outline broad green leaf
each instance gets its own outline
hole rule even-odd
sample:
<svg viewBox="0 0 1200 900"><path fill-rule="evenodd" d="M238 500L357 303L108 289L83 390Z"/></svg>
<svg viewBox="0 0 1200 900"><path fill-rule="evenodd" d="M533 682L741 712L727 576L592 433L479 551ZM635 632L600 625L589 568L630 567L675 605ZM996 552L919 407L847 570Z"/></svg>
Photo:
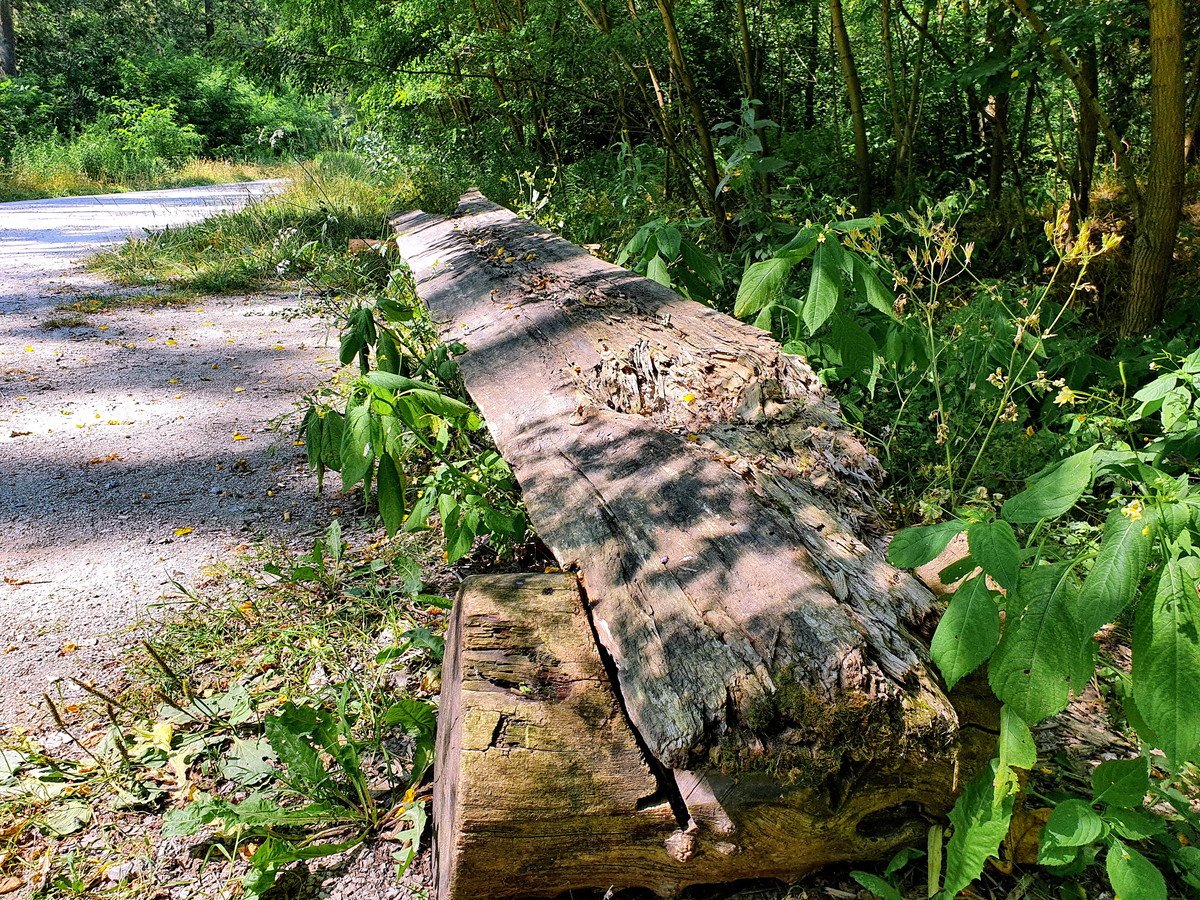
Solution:
<svg viewBox="0 0 1200 900"><path fill-rule="evenodd" d="M436 491L432 488L426 488L419 499L415 502L404 524L404 532L410 532L420 530L426 527L427 521L435 506L438 496Z"/></svg>
<svg viewBox="0 0 1200 900"><path fill-rule="evenodd" d="M871 336L847 315L837 315L832 319L829 337L829 342L841 356L843 365L856 373L870 369L874 362L877 347Z"/></svg>
<svg viewBox="0 0 1200 900"><path fill-rule="evenodd" d="M846 233L867 230L874 228L881 224L882 221L873 216L864 217L847 220L835 223L831 226L833 230L839 233Z"/></svg>
<svg viewBox="0 0 1200 900"><path fill-rule="evenodd" d="M221 776L241 787L249 787L275 775L277 757L266 738L242 739L235 736L232 745L226 752L221 767Z"/></svg>
<svg viewBox="0 0 1200 900"><path fill-rule="evenodd" d="M701 279L714 287L720 287L723 283L722 273L716 263L695 244L685 238L681 242L680 246L682 257L686 265Z"/></svg>
<svg viewBox="0 0 1200 900"><path fill-rule="evenodd" d="M398 373L400 364L400 352L396 343L389 332L385 330L380 334L376 354L378 368L382 371L393 374Z"/></svg>
<svg viewBox="0 0 1200 900"><path fill-rule="evenodd" d="M1007 706L1002 706L1000 718L1001 727L999 742L999 761L1001 766L1030 770L1036 764L1037 752L1033 737L1028 725L1014 712Z"/></svg>
<svg viewBox="0 0 1200 900"><path fill-rule="evenodd" d="M1052 470L1039 478L1023 491L1004 502L1001 514L1006 521L1016 524L1031 524L1045 518L1054 518L1067 512L1073 507L1091 483L1094 448L1089 448L1064 460Z"/></svg>
<svg viewBox="0 0 1200 900"><path fill-rule="evenodd" d="M999 639L999 608L994 595L987 587L984 577L980 575L962 584L951 596L950 602L935 632L931 647L931 654L951 690L959 680L974 670L991 655Z"/></svg>
<svg viewBox="0 0 1200 900"><path fill-rule="evenodd" d="M1022 573L1016 594L1025 609L1021 613L1010 595L1006 630L989 663L989 683L997 697L1007 704L1029 724L1034 724L1066 708L1070 690L1083 663L1082 648L1087 644L1071 611L1075 603L1076 589L1070 578L1069 565L1037 566Z"/></svg>
<svg viewBox="0 0 1200 900"><path fill-rule="evenodd" d="M1006 521L973 523L968 530L968 544L971 558L1004 589L1011 590L1016 587L1018 571L1020 564L1020 549L1013 529Z"/></svg>
<svg viewBox="0 0 1200 900"><path fill-rule="evenodd" d="M405 484L403 475L397 466L391 454L386 453L380 456L378 470L376 478L378 507L388 535L393 535L403 526L405 509Z"/></svg>
<svg viewBox="0 0 1200 900"><path fill-rule="evenodd" d="M1196 758L1200 745L1200 610L1195 573L1189 570L1189 562L1173 557L1167 561L1153 592L1147 592L1138 605L1134 630L1132 676L1134 697L1138 711L1152 730L1157 743L1173 769Z"/></svg>
<svg viewBox="0 0 1200 900"><path fill-rule="evenodd" d="M1161 375L1136 392L1131 399L1144 404L1165 398L1178 383L1179 377L1176 373L1172 372Z"/></svg>
<svg viewBox="0 0 1200 900"><path fill-rule="evenodd" d="M678 229L672 226L663 226L655 234L658 251L665 260L672 260L679 255L681 246L682 236Z"/></svg>
<svg viewBox="0 0 1200 900"><path fill-rule="evenodd" d="M647 266L647 277L668 288L672 286L672 281L662 256L655 254L650 260Z"/></svg>
<svg viewBox="0 0 1200 900"><path fill-rule="evenodd" d="M834 236L827 236L826 240L820 243L816 251L808 291L802 311L802 317L809 335L814 334L836 310L841 293L841 274L842 251L840 244Z"/></svg>
<svg viewBox="0 0 1200 900"><path fill-rule="evenodd" d="M1020 780L1014 769L1030 770L1036 762L1037 752L1029 726L1005 704L1001 709L997 765L994 789L996 796L1003 796L1008 793L1017 794L1020 789Z"/></svg>
<svg viewBox="0 0 1200 900"><path fill-rule="evenodd" d="M1079 610L1080 624L1087 634L1092 634L1116 618L1135 597L1139 582L1145 574L1150 555L1157 519L1153 509L1148 507L1135 518L1125 515L1121 509L1115 509L1109 514L1102 536L1099 553L1082 587Z"/></svg>
<svg viewBox="0 0 1200 900"><path fill-rule="evenodd" d="M48 812L41 817L42 828L51 837L65 837L81 830L91 822L93 815L90 805L84 800L76 798L69 798L53 804Z"/></svg>
<svg viewBox="0 0 1200 900"><path fill-rule="evenodd" d="M331 777L324 768L316 751L307 738L317 726L314 710L287 704L279 714L270 716L265 720L264 729L273 751L287 770L288 781L295 789L304 793L314 793L319 791L331 781Z"/></svg>
<svg viewBox="0 0 1200 900"><path fill-rule="evenodd" d="M1167 825L1163 817L1140 809L1131 809L1111 808L1106 811L1104 819L1120 837L1130 840L1144 840L1166 832Z"/></svg>
<svg viewBox="0 0 1200 900"><path fill-rule="evenodd" d="M1049 857L1050 852L1058 848L1076 848L1090 843L1099 838L1103 830L1103 823L1100 817L1087 802L1080 799L1070 799L1057 804L1043 829L1039 851L1039 861L1044 863L1043 850ZM1062 864L1057 861L1050 864Z"/></svg>
<svg viewBox="0 0 1200 900"><path fill-rule="evenodd" d="M389 372L374 371L365 376L368 383L381 387L396 394L406 393L415 390L434 390L433 386L425 382Z"/></svg>
<svg viewBox="0 0 1200 900"><path fill-rule="evenodd" d="M734 315L739 318L746 318L758 312L778 297L795 263L790 260L779 257L772 258L755 263L746 270L741 281L735 302Z"/></svg>
<svg viewBox="0 0 1200 900"><path fill-rule="evenodd" d="M957 520L930 525L905 528L895 535L888 548L887 556L890 563L898 568L907 569L917 568L935 559L948 545L953 538L967 528L967 523Z"/></svg>
<svg viewBox="0 0 1200 900"><path fill-rule="evenodd" d="M954 831L947 847L947 865L943 890L946 897L954 897L980 875L988 857L995 856L1007 832L1012 814L1014 797L1010 794L998 799L994 796L993 785L998 765L994 759L990 766L969 783L949 814Z"/></svg>
<svg viewBox="0 0 1200 900"><path fill-rule="evenodd" d="M849 874L859 885L868 891L879 900L904 900L902 894L892 885L880 877L863 871L853 871Z"/></svg>
<svg viewBox="0 0 1200 900"><path fill-rule="evenodd" d="M847 254L853 261L853 276L856 293L859 299L894 320L896 319L894 308L895 296L879 279L871 265L856 254Z"/></svg>
<svg viewBox="0 0 1200 900"><path fill-rule="evenodd" d="M1093 798L1095 802L1102 802L1114 807L1130 809L1140 808L1149 789L1148 762L1143 756L1128 760L1110 760L1102 763L1092 772Z"/></svg>
<svg viewBox="0 0 1200 900"><path fill-rule="evenodd" d="M802 229L793 237L791 241L776 253L777 256L785 257L794 264L808 258L819 245L819 238L822 231L821 226L811 225Z"/></svg>
<svg viewBox="0 0 1200 900"><path fill-rule="evenodd" d="M1160 411L1160 418L1164 431L1169 433L1178 430L1187 423L1188 415L1193 399L1191 391L1185 387L1175 387L1164 397Z"/></svg>
<svg viewBox="0 0 1200 900"><path fill-rule="evenodd" d="M1110 843L1106 859L1106 868L1115 897L1121 900L1167 900L1168 895L1164 877L1155 865L1138 851L1114 838Z"/></svg>
<svg viewBox="0 0 1200 900"><path fill-rule="evenodd" d="M363 480L369 470L374 459L370 441L371 415L369 407L361 403L349 407L346 413L341 450L341 471L344 491Z"/></svg>
<svg viewBox="0 0 1200 900"><path fill-rule="evenodd" d="M321 458L325 467L335 471L341 471L341 447L344 428L344 416L336 410L328 410L322 418L321 443Z"/></svg>
<svg viewBox="0 0 1200 900"><path fill-rule="evenodd" d="M430 704L414 699L404 699L398 701L388 708L385 714L385 721L390 726L403 728L407 732L415 734L432 734L436 727L436 719L433 709Z"/></svg>
<svg viewBox="0 0 1200 900"><path fill-rule="evenodd" d="M199 791L193 801L181 809L167 811L163 817L162 836L167 837L189 836L198 832L201 827L213 821L220 810L227 807L227 801L215 799Z"/></svg>

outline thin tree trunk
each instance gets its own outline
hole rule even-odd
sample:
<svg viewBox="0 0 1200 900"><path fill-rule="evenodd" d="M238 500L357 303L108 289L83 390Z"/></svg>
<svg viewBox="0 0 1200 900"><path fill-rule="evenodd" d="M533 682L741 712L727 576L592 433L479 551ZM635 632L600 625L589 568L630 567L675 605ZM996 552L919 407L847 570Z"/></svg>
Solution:
<svg viewBox="0 0 1200 900"><path fill-rule="evenodd" d="M809 72L805 82L804 95L805 109L804 126L807 131L815 127L815 89L820 57L820 4L815 0L811 0L810 5L811 14L808 53Z"/></svg>
<svg viewBox="0 0 1200 900"><path fill-rule="evenodd" d="M849 97L855 141L855 156L858 173L858 202L860 211L865 212L872 209L871 168L861 84L845 24L841 0L830 0L830 5L833 33Z"/></svg>
<svg viewBox="0 0 1200 900"><path fill-rule="evenodd" d="M0 79L17 76L16 47L15 32L11 0L0 0Z"/></svg>
<svg viewBox="0 0 1200 900"><path fill-rule="evenodd" d="M745 0L736 0L735 9L740 40L740 72L743 90L748 101L758 100L759 91L758 86L756 54L747 16Z"/></svg>
<svg viewBox="0 0 1200 900"><path fill-rule="evenodd" d="M214 39L215 35L214 4L214 0L204 0L204 20L206 40L210 41Z"/></svg>
<svg viewBox="0 0 1200 900"><path fill-rule="evenodd" d="M1009 116L1011 105L1011 97L1006 85L997 93L989 96L987 110L987 133L989 148L988 196L990 204L994 207L998 206L1002 198L1008 148ZM1011 29L1005 19L1003 7L996 7L988 10L985 29L987 43L994 48L1001 57L1007 56L1011 47Z"/></svg>
<svg viewBox="0 0 1200 900"><path fill-rule="evenodd" d="M1144 200L1140 205L1133 251L1133 272L1130 291L1121 322L1121 336L1141 335L1159 322L1164 311L1181 211L1184 174L1183 135L1184 125L1183 0L1149 0L1150 67L1151 139L1149 169Z"/></svg>
<svg viewBox="0 0 1200 900"><path fill-rule="evenodd" d="M1192 62L1187 96L1190 97L1190 111L1184 139L1185 166L1190 165L1194 158L1198 139L1200 139L1200 47L1198 47Z"/></svg>
<svg viewBox="0 0 1200 900"><path fill-rule="evenodd" d="M1114 155L1118 171L1131 198L1140 206L1141 202L1141 191L1136 174L1123 142L1106 111L1100 105L1097 97L1077 68L1061 47L1061 43L1051 38L1047 27L1031 6L1028 0L1008 0L1011 6L1028 22L1046 51L1073 83L1083 104L1091 107L1101 131L1104 135ZM1153 11L1156 0L1150 0ZM1176 34L1176 43L1180 37Z"/></svg>
<svg viewBox="0 0 1200 900"><path fill-rule="evenodd" d="M1096 153L1099 135L1099 124L1092 106L1081 102L1079 112L1077 153L1071 180L1071 192L1068 223L1069 233L1075 234L1079 225L1090 214L1090 197L1094 174ZM1080 64L1080 72L1093 94L1097 94L1099 88L1097 55L1095 44L1090 41L1083 49Z"/></svg>
<svg viewBox="0 0 1200 900"><path fill-rule="evenodd" d="M673 0L656 0L662 21L674 72L693 121L701 155L702 174L707 194L706 203L714 216L721 239L727 246L732 244L733 237L726 213L724 199L719 192L720 177L708 122L693 81L683 51L673 12Z"/></svg>

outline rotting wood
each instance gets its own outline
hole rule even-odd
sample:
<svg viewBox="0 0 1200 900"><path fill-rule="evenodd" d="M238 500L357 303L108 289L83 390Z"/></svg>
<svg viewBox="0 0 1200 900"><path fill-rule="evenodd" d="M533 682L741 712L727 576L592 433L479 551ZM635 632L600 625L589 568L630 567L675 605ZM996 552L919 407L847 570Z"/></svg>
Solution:
<svg viewBox="0 0 1200 900"><path fill-rule="evenodd" d="M439 900L548 896L586 887L643 887L666 896L692 884L766 877L793 879L828 863L881 857L922 837L927 825L920 813L929 796L946 797L955 773L941 766L903 770L909 759L856 772L857 789L844 798L831 798L822 787L790 787L778 779L676 773L689 805L682 817L644 757L609 682L573 575L472 576L461 587L449 634L442 689L434 817Z"/></svg>
<svg viewBox="0 0 1200 900"><path fill-rule="evenodd" d="M842 809L854 813L829 833L861 855L853 835L881 829L899 835L922 813L942 813L977 759L968 731L931 669L925 642L940 606L916 579L885 564L877 487L882 474L803 360L784 353L770 336L584 252L471 192L451 217L412 213L393 219L397 243L444 341L466 345L458 357L465 384L521 485L532 524L565 569L578 572L594 631L614 671L621 704L652 765L661 766L682 818L699 830L682 838L681 856L698 834L739 848L769 840L816 841ZM807 820L730 814L782 797ZM801 791L824 800L792 802Z"/></svg>

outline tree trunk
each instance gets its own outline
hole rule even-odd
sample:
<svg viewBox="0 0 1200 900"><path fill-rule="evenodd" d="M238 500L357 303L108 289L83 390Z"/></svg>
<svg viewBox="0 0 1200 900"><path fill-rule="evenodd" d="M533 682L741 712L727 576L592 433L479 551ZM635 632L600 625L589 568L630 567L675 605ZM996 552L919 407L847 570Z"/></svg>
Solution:
<svg viewBox="0 0 1200 900"><path fill-rule="evenodd" d="M12 6L11 0L0 0L0 78L8 78L17 76L16 47L16 42Z"/></svg>
<svg viewBox="0 0 1200 900"><path fill-rule="evenodd" d="M204 20L206 40L211 41L215 38L214 0L204 0L203 9L204 7Z"/></svg>
<svg viewBox="0 0 1200 900"><path fill-rule="evenodd" d="M806 75L804 91L804 126L807 131L815 128L815 91L819 66L821 57L820 46L820 3L816 0L810 0L809 44L807 48L808 71Z"/></svg>
<svg viewBox="0 0 1200 900"><path fill-rule="evenodd" d="M1080 224L1090 213L1090 196L1094 177L1095 159L1099 136L1099 124L1093 106L1081 101L1079 111L1077 139L1077 152L1071 178L1071 191L1068 224L1070 234L1075 235ZM1081 76L1087 84L1093 95L1098 95L1099 87L1098 63L1095 44L1089 41L1083 48L1079 69Z"/></svg>
<svg viewBox="0 0 1200 900"><path fill-rule="evenodd" d="M1009 153L1009 121L1011 105L1011 96L1005 84L997 94L989 95L987 107L987 131L989 150L988 195L992 207L999 206L1003 193L1006 164ZM993 7L988 10L985 29L987 44L1002 56L1007 56L1011 47L1012 33L1009 24L1005 19L1004 7Z"/></svg>
<svg viewBox="0 0 1200 900"><path fill-rule="evenodd" d="M1121 336L1141 335L1160 321L1164 311L1181 211L1185 167L1183 140L1184 129L1183 10L1182 0L1149 0L1150 14L1151 96L1151 138L1149 170L1143 201L1140 205L1133 251L1133 270L1130 292L1121 321Z"/></svg>
<svg viewBox="0 0 1200 900"><path fill-rule="evenodd" d="M1048 29L1028 0L1008 0L1010 6L1028 22L1045 50L1072 82L1080 98L1081 103L1090 107L1101 132L1105 137L1114 156L1117 168L1128 194L1138 207L1141 203L1141 192L1136 173L1130 160L1125 145L1104 108L1100 104L1098 98L1078 69L1062 48L1061 42L1051 37ZM1152 11L1155 0L1151 0Z"/></svg>
<svg viewBox="0 0 1200 900"><path fill-rule="evenodd" d="M707 195L705 205L712 211L722 243L730 247L733 242L731 224L728 220L724 198L718 187L721 181L707 118L694 83L684 54L673 11L674 0L656 0L662 21L674 72L691 115L700 151L703 180Z"/></svg>
<svg viewBox="0 0 1200 900"><path fill-rule="evenodd" d="M830 0L830 5L833 33L849 97L855 141L855 157L858 176L858 207L861 214L872 210L872 175L861 83L845 23L841 0Z"/></svg>

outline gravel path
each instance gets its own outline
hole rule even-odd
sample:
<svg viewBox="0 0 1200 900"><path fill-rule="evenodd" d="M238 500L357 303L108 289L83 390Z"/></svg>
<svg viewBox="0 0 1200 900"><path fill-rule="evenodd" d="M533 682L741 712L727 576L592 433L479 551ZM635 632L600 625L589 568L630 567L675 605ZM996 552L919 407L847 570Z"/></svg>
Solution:
<svg viewBox="0 0 1200 900"><path fill-rule="evenodd" d="M86 325L46 328L59 306L87 295L118 290L78 268L79 260L134 233L197 220L277 190L279 181L0 204L0 685L0 729L22 726L42 717L33 708L46 690L71 694L70 676L104 681L104 671L130 636L129 626L172 589L171 580L195 584L207 563L257 535L302 532L320 512L300 449L292 445L291 431L271 428L335 362L320 322L282 315L295 298L277 295L213 297L171 308L142 305L92 316Z"/></svg>

